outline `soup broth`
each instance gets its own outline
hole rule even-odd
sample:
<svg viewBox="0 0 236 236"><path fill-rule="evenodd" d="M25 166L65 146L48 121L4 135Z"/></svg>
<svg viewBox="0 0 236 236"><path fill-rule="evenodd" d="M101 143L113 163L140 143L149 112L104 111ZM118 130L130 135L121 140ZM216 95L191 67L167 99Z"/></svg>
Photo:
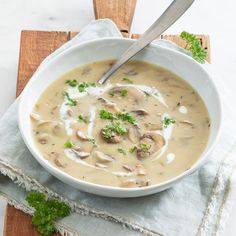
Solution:
<svg viewBox="0 0 236 236"><path fill-rule="evenodd" d="M200 96L190 85L173 73L158 66L139 61L131 61L122 66L103 86L95 83L109 67L113 61L108 60L83 65L67 73L50 85L42 94L38 100L31 114L32 126L32 134L36 144L43 157L53 165L70 175L79 179L97 184L129 188L146 186L160 183L175 177L187 170L196 162L206 147L210 130L210 119L206 108Z"/></svg>

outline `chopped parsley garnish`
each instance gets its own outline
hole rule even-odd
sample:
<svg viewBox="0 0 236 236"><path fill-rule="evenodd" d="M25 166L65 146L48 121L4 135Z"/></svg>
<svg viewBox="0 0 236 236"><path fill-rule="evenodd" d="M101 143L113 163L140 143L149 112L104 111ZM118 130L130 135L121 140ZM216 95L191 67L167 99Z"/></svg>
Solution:
<svg viewBox="0 0 236 236"><path fill-rule="evenodd" d="M93 138L89 139L89 141L94 145L96 145L96 140Z"/></svg>
<svg viewBox="0 0 236 236"><path fill-rule="evenodd" d="M127 92L128 94L127 90L124 89L120 91L120 96L123 97L127 96Z"/></svg>
<svg viewBox="0 0 236 236"><path fill-rule="evenodd" d="M35 209L35 211L32 218L32 224L36 226L37 230L44 236L50 236L55 230L55 225L54 223L57 219L68 216L71 212L71 208L66 204L65 203L55 199L47 199L45 195L43 193L35 192L30 192L27 197L26 199L29 205Z"/></svg>
<svg viewBox="0 0 236 236"><path fill-rule="evenodd" d="M133 82L132 80L126 77L122 79L124 81L130 84L134 83Z"/></svg>
<svg viewBox="0 0 236 236"><path fill-rule="evenodd" d="M112 91L108 94L112 97L116 96L115 95L115 92L113 91Z"/></svg>
<svg viewBox="0 0 236 236"><path fill-rule="evenodd" d="M123 135L127 133L127 129L120 124L120 122L115 122L117 123L112 123L108 125L105 126L102 130L102 136L107 139L108 139L114 136L114 134Z"/></svg>
<svg viewBox="0 0 236 236"><path fill-rule="evenodd" d="M151 147L151 145L150 144L142 143L140 145L139 143L139 148L143 150L144 151L148 151Z"/></svg>
<svg viewBox="0 0 236 236"><path fill-rule="evenodd" d="M63 93L64 97L66 97L67 100L66 105L72 106L76 106L77 105L77 101L73 99L71 99L68 93L69 92L65 92Z"/></svg>
<svg viewBox="0 0 236 236"><path fill-rule="evenodd" d="M168 117L164 117L163 121L162 121L164 128L167 128L170 124L174 124L176 122L174 118Z"/></svg>
<svg viewBox="0 0 236 236"><path fill-rule="evenodd" d="M65 148L70 148L74 147L74 143L70 140L69 140L65 142L64 145Z"/></svg>
<svg viewBox="0 0 236 236"><path fill-rule="evenodd" d="M96 84L95 83L91 83L81 82L83 83L79 83L78 88L79 92L85 92L88 87L96 87Z"/></svg>
<svg viewBox="0 0 236 236"><path fill-rule="evenodd" d="M116 115L118 119L122 119L120 120L126 121L132 124L135 124L136 121L135 118L128 113L126 112L117 112Z"/></svg>
<svg viewBox="0 0 236 236"><path fill-rule="evenodd" d="M199 62L202 63L206 62L205 61L207 52L206 51L201 45L201 43L199 39L193 34L189 33L185 31L183 31L182 33L181 31L180 37L185 40L187 44L186 45L185 49L191 52L193 58Z"/></svg>
<svg viewBox="0 0 236 236"><path fill-rule="evenodd" d="M100 110L100 113L99 114L101 119L112 120L113 120L114 116L113 118L113 114L105 109Z"/></svg>
<svg viewBox="0 0 236 236"><path fill-rule="evenodd" d="M117 149L118 152L124 155L126 155L126 153L124 149L120 147Z"/></svg>
<svg viewBox="0 0 236 236"><path fill-rule="evenodd" d="M137 150L137 146L135 146L129 149L130 154L131 153L133 153Z"/></svg>
<svg viewBox="0 0 236 236"><path fill-rule="evenodd" d="M90 123L89 117L88 116L84 116L80 115L78 116L78 120L85 123L86 124Z"/></svg>
<svg viewBox="0 0 236 236"><path fill-rule="evenodd" d="M77 80L67 80L66 83L67 84L71 86L72 87L76 87L78 84Z"/></svg>

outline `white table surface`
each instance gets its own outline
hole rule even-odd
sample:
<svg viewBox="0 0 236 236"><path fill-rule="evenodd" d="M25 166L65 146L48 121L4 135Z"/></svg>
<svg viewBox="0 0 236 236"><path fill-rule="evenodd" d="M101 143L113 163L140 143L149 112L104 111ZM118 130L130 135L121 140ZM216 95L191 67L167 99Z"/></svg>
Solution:
<svg viewBox="0 0 236 236"><path fill-rule="evenodd" d="M77 31L94 19L92 0L21 0L0 0L0 98L0 118L15 98L16 82L19 52L20 38L20 33L22 29L43 30L68 30ZM212 62L220 72L222 79L226 81L232 89L236 90L236 29L235 25L236 19L236 3L232 0L225 1L215 0L196 0L194 4L189 11L170 28L166 33L179 33L184 30L194 33L203 33L210 34L211 42ZM132 28L132 32L137 33L142 33L161 13L171 1L169 0L138 0ZM236 236L236 227L235 221L236 215L236 204L231 213L224 236ZM2 229L4 206L4 200L0 199L0 235L2 235Z"/></svg>

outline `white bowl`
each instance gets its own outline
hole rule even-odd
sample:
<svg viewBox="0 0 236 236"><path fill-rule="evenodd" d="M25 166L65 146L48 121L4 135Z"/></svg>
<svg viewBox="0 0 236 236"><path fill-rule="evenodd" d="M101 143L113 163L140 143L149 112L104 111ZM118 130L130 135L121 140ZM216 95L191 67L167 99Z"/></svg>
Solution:
<svg viewBox="0 0 236 236"><path fill-rule="evenodd" d="M208 109L211 121L211 130L208 144L204 152L196 163L188 170L172 179L162 183L142 188L133 188L127 189L116 187L105 186L91 183L75 178L55 167L43 158L35 144L31 132L31 127L30 114L37 100L44 90L54 81L67 72L80 65L95 61L110 59L119 57L134 41L130 39L112 38L108 38L90 41L70 48L52 59L46 66L33 76L22 93L19 109L19 126L24 140L31 153L42 166L53 175L62 181L80 190L95 194L104 196L125 198L126 197L134 197L147 195L159 192L172 186L186 176L198 169L204 162L207 158L219 135L221 120L221 106L219 96L213 81L209 74L204 70L202 66L190 57L176 51L159 46L154 45L150 45L143 50L134 57L135 59L157 64L175 73L185 80L195 88L204 101Z"/></svg>

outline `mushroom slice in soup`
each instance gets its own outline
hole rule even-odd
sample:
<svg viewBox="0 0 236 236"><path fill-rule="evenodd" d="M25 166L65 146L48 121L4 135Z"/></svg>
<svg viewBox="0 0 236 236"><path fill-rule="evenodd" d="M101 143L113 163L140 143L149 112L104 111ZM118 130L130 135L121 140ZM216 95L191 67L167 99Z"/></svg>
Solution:
<svg viewBox="0 0 236 236"><path fill-rule="evenodd" d="M140 145L138 146L136 154L137 154L137 158L140 159L148 157L160 150L164 145L165 143L165 141L163 137L159 132L155 131L149 131L142 136L140 140Z"/></svg>
<svg viewBox="0 0 236 236"><path fill-rule="evenodd" d="M40 121L41 120L41 116L35 113L31 113L30 116L30 118L34 121Z"/></svg>
<svg viewBox="0 0 236 236"><path fill-rule="evenodd" d="M94 152L96 157L98 161L104 163L108 163L114 161L114 158L104 153L99 151L96 151Z"/></svg>
<svg viewBox="0 0 236 236"><path fill-rule="evenodd" d="M128 180L123 180L120 185L120 187L128 188L132 187L135 187L136 185L136 180L134 179L126 179Z"/></svg>
<svg viewBox="0 0 236 236"><path fill-rule="evenodd" d="M99 168L107 168L108 166L97 162L96 164L95 162L95 166Z"/></svg>
<svg viewBox="0 0 236 236"><path fill-rule="evenodd" d="M123 165L122 167L126 170L130 172L133 172L133 168L128 165Z"/></svg>
<svg viewBox="0 0 236 236"><path fill-rule="evenodd" d="M141 136L140 129L137 125L135 125L131 126L128 130L128 136L129 140L133 143L137 143L140 139Z"/></svg>
<svg viewBox="0 0 236 236"><path fill-rule="evenodd" d="M40 144L44 145L49 143L51 139L50 135L46 133L43 133L39 135L37 140Z"/></svg>
<svg viewBox="0 0 236 236"><path fill-rule="evenodd" d="M52 133L56 136L60 137L64 137L66 135L66 131L64 126L63 123L59 122L58 123L54 125L52 129Z"/></svg>
<svg viewBox="0 0 236 236"><path fill-rule="evenodd" d="M119 95L123 92L121 91L127 91L127 96L133 97L135 101L137 101L141 100L145 98L145 93L139 89L132 86L133 87L129 86L119 86L112 88L110 91L110 93L113 93Z"/></svg>
<svg viewBox="0 0 236 236"><path fill-rule="evenodd" d="M97 99L103 103L105 107L109 108L117 112L120 111L120 110L117 105L113 102L111 102L104 98L101 97Z"/></svg>
<svg viewBox="0 0 236 236"><path fill-rule="evenodd" d="M140 109L131 111L133 113L138 116L145 116L149 114L146 110L142 109Z"/></svg>
<svg viewBox="0 0 236 236"><path fill-rule="evenodd" d="M89 136L85 134L81 131L78 130L76 133L76 135L79 139L83 141L87 141L91 140L91 136L90 138Z"/></svg>
<svg viewBox="0 0 236 236"><path fill-rule="evenodd" d="M139 164L137 164L136 167L136 174L140 176L145 176L146 175L146 171L143 165Z"/></svg>
<svg viewBox="0 0 236 236"><path fill-rule="evenodd" d="M80 151L74 150L76 149L71 149L73 153L74 153L76 157L80 159L84 159L90 156L90 153L88 152Z"/></svg>

